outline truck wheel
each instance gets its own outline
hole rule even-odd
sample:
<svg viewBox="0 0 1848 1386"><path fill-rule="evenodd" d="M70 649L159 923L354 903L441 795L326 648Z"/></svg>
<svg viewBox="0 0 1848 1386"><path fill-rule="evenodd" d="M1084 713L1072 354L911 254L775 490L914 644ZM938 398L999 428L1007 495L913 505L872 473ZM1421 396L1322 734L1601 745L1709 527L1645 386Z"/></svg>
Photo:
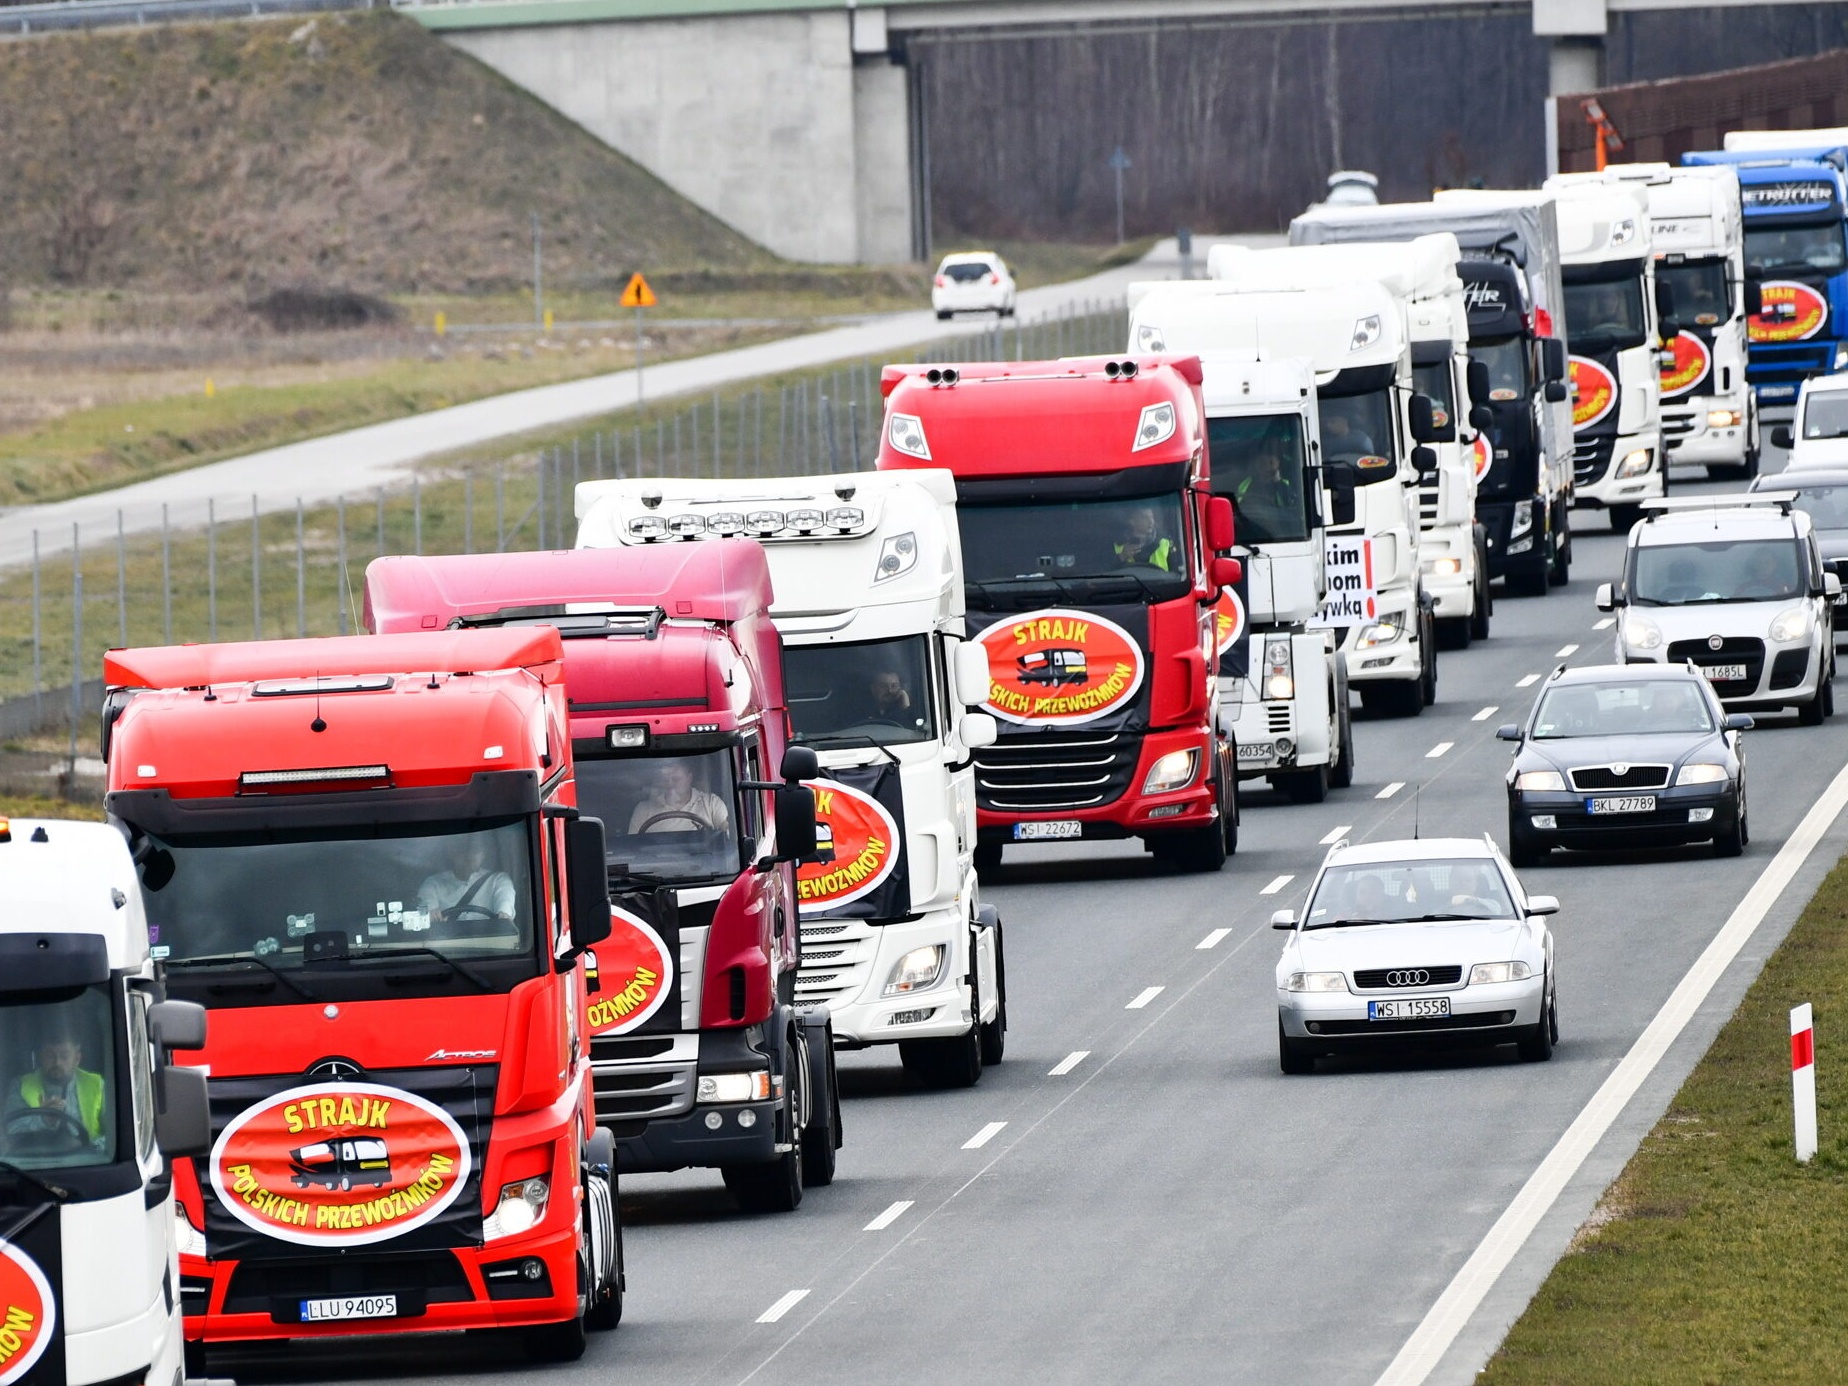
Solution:
<svg viewBox="0 0 1848 1386"><path fill-rule="evenodd" d="M984 1067L999 1065L1004 1059L1007 1023L1007 999L1005 965L1004 938L1001 925L997 922L994 926L996 997L996 1012L994 1018L980 1026L980 1055Z"/></svg>
<svg viewBox="0 0 1848 1386"><path fill-rule="evenodd" d="M792 1080L785 1083L784 1105L780 1120L779 1143L787 1141L790 1148L766 1163L747 1165L729 1165L721 1168L722 1179L743 1211L751 1213L791 1212L802 1202L803 1183L800 1133L797 1129L797 1083L802 1080L799 1063L785 1062L785 1072Z"/></svg>
<svg viewBox="0 0 1848 1386"><path fill-rule="evenodd" d="M1548 584L1552 587L1561 587L1566 585L1569 580L1571 559L1570 544L1565 544L1558 549L1548 571Z"/></svg>
<svg viewBox="0 0 1848 1386"><path fill-rule="evenodd" d="M1330 782L1328 766L1322 765L1312 769L1272 775L1273 784L1284 792L1291 801L1297 803L1321 803L1326 799Z"/></svg>
<svg viewBox="0 0 1848 1386"><path fill-rule="evenodd" d="M575 1362L583 1357L587 1346L584 1320L575 1317L559 1323L534 1326L520 1330L523 1347L528 1358L536 1362L557 1363Z"/></svg>
<svg viewBox="0 0 1848 1386"><path fill-rule="evenodd" d="M1419 678L1407 681L1383 681L1363 683L1359 689L1362 706L1369 711L1390 716L1414 717L1420 714L1424 706L1424 680Z"/></svg>
<svg viewBox="0 0 1848 1386"><path fill-rule="evenodd" d="M206 1343L202 1340L184 1340L182 1345L183 1349L184 1377L187 1381L205 1378L209 1375Z"/></svg>
<svg viewBox="0 0 1848 1386"><path fill-rule="evenodd" d="M901 1062L906 1071L924 1085L939 1089L955 1089L972 1087L979 1081L982 1071L980 1025L972 1022L970 1030L959 1036L939 1039L902 1041L899 1046Z"/></svg>
<svg viewBox="0 0 1848 1386"><path fill-rule="evenodd" d="M1186 873L1216 872L1222 869L1227 858L1223 816L1205 827L1174 832L1157 839L1155 848L1157 857L1170 862L1179 870Z"/></svg>
<svg viewBox="0 0 1848 1386"><path fill-rule="evenodd" d="M1490 623L1493 612L1493 600L1486 559L1480 552L1478 558L1478 584L1472 613L1469 618L1471 639L1476 640L1487 640L1490 634Z"/></svg>
<svg viewBox="0 0 1848 1386"><path fill-rule="evenodd" d="M810 1120L801 1135L803 1183L806 1187L825 1187L834 1181L836 1166L836 1152L842 1144L838 1081L831 1023L821 1026L823 1034L808 1044L809 1065Z"/></svg>
<svg viewBox="0 0 1848 1386"><path fill-rule="evenodd" d="M1641 507L1637 505L1615 505L1610 508L1611 529L1615 534L1626 535L1641 518Z"/></svg>
<svg viewBox="0 0 1848 1386"><path fill-rule="evenodd" d="M1222 794L1220 800L1220 824L1226 853L1228 857L1235 854L1238 848L1240 823L1239 784L1238 777L1234 774L1222 780Z"/></svg>
<svg viewBox="0 0 1848 1386"><path fill-rule="evenodd" d="M585 1156L585 1239L593 1269L583 1323L589 1331L612 1331L620 1324L623 1308L624 1273L621 1218L615 1183L613 1138L607 1130L599 1129L592 1137Z"/></svg>
<svg viewBox="0 0 1848 1386"><path fill-rule="evenodd" d="M1002 865L1003 843L991 841L989 842L978 842L973 851L973 865L979 875L990 875Z"/></svg>
<svg viewBox="0 0 1848 1386"><path fill-rule="evenodd" d="M1337 739L1338 759L1330 774L1330 785L1335 788L1348 788L1353 784L1355 759L1351 711L1347 689L1338 684L1335 698L1338 711Z"/></svg>
<svg viewBox="0 0 1848 1386"><path fill-rule="evenodd" d="M1427 617L1422 661L1422 670L1419 686L1424 707L1434 705L1437 699L1438 679L1437 643L1435 636L1435 620Z"/></svg>
<svg viewBox="0 0 1848 1386"><path fill-rule="evenodd" d="M1439 648L1455 650L1466 648L1472 641L1471 618L1467 617L1445 618L1437 622L1437 641Z"/></svg>

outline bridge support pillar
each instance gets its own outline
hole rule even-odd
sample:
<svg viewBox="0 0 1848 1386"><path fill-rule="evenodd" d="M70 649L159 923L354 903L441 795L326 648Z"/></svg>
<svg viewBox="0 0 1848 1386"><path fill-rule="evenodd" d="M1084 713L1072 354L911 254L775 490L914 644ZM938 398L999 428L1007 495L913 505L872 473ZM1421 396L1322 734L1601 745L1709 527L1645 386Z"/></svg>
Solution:
<svg viewBox="0 0 1848 1386"><path fill-rule="evenodd" d="M1605 36L1609 27L1606 0L1533 0L1533 25L1536 36L1552 39L1549 63L1549 95L1555 97L1597 90L1604 82Z"/></svg>

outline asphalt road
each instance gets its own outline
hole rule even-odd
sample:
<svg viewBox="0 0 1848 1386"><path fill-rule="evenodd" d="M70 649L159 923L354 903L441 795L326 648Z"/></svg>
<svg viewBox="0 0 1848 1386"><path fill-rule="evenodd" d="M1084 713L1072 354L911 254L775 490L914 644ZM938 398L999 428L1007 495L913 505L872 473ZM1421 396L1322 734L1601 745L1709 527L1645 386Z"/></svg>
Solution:
<svg viewBox="0 0 1848 1386"><path fill-rule="evenodd" d="M1276 1063L1271 910L1299 904L1327 840L1504 833L1507 748L1492 735L1529 706L1532 675L1609 658L1591 590L1617 567L1622 542L1596 523L1578 533L1572 584L1542 599L1498 601L1491 640L1441 658L1439 704L1414 720L1359 720L1356 786L1310 807L1251 792L1238 855L1218 876L1162 875L1133 844L1018 849L985 888L1005 919L1011 1022L1007 1061L963 1093L912 1091L887 1050L844 1058L846 1140L836 1182L784 1217L739 1216L714 1173L625 1179L629 1295L624 1325L550 1380L730 1383L1156 1382L1371 1383L1723 923L1848 754L1848 712L1817 730L1769 719L1747 735L1753 840L1742 860L1719 861L1704 846L1625 859L1557 855L1525 883L1562 899L1556 929L1562 1040L1551 1063L1524 1065L1508 1050L1473 1056L1325 1061L1313 1077L1284 1078ZM1661 1108L1848 837L1836 827L1476 1314L1431 1380L1468 1382ZM533 1370L502 1344L451 1339L215 1361L214 1372L256 1380L509 1380Z"/></svg>

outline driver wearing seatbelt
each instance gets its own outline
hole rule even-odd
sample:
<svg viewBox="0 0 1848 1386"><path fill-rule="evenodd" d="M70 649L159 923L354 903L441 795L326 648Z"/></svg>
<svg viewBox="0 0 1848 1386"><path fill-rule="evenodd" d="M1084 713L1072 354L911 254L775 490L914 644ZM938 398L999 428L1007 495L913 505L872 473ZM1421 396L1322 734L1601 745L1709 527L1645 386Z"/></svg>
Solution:
<svg viewBox="0 0 1848 1386"><path fill-rule="evenodd" d="M429 875L418 888L418 905L427 912L432 923L469 918L514 918L516 899L512 881L507 872L487 869L487 843L476 833L460 833L448 839L449 869Z"/></svg>

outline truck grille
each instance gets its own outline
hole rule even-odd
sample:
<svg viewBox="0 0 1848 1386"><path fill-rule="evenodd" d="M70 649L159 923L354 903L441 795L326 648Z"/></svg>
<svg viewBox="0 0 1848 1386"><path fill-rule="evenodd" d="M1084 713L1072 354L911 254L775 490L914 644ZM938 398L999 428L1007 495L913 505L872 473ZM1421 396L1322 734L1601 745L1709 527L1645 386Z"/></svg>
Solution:
<svg viewBox="0 0 1848 1386"><path fill-rule="evenodd" d="M1277 703L1267 707L1268 731L1274 735L1289 735L1293 726L1292 705L1288 703Z"/></svg>
<svg viewBox="0 0 1848 1386"><path fill-rule="evenodd" d="M1576 484L1583 485L1595 482L1603 478L1610 466L1615 440L1614 434L1578 441L1574 448L1574 475Z"/></svg>
<svg viewBox="0 0 1848 1386"><path fill-rule="evenodd" d="M459 1261L451 1252L422 1252L408 1255L372 1254L362 1257L322 1257L283 1261L240 1261L233 1271L224 1306L224 1313L273 1313L274 1301L297 1302L303 1298L371 1295L390 1292L423 1304L472 1301L474 1297Z"/></svg>
<svg viewBox="0 0 1848 1386"><path fill-rule="evenodd" d="M1668 662L1675 665L1691 660L1698 668L1719 664L1743 664L1747 673L1744 680L1713 681L1713 688L1721 697L1746 695L1755 691L1760 681L1765 660L1765 649L1763 640L1749 637L1729 637L1723 639L1718 650L1711 649L1707 640L1702 639L1673 642L1668 646Z"/></svg>
<svg viewBox="0 0 1848 1386"><path fill-rule="evenodd" d="M1126 733L1048 732L1007 738L975 753L977 806L990 811L1031 813L1093 807L1114 801L1126 792L1140 753L1140 736Z"/></svg>
<svg viewBox="0 0 1848 1386"><path fill-rule="evenodd" d="M1661 427L1665 448L1671 450L1676 449L1687 436L1693 432L1695 425L1693 412L1671 412L1665 409L1662 414Z"/></svg>
<svg viewBox="0 0 1848 1386"><path fill-rule="evenodd" d="M590 1047L596 1117L601 1124L676 1115L692 1108L698 1052L698 1034L593 1036Z"/></svg>
<svg viewBox="0 0 1848 1386"><path fill-rule="evenodd" d="M1621 775L1612 766L1589 766L1576 768L1570 772L1574 788L1582 791L1593 790L1642 789L1659 788L1667 786L1670 766L1664 765L1628 765Z"/></svg>
<svg viewBox="0 0 1848 1386"><path fill-rule="evenodd" d="M1426 986L1449 986L1459 982L1462 974L1460 965L1358 970L1354 975L1356 987L1363 990L1411 988Z"/></svg>
<svg viewBox="0 0 1848 1386"><path fill-rule="evenodd" d="M859 919L833 919L800 923L801 960L796 983L795 1005L800 1008L851 1002L863 993L877 953L878 931L867 921Z"/></svg>

